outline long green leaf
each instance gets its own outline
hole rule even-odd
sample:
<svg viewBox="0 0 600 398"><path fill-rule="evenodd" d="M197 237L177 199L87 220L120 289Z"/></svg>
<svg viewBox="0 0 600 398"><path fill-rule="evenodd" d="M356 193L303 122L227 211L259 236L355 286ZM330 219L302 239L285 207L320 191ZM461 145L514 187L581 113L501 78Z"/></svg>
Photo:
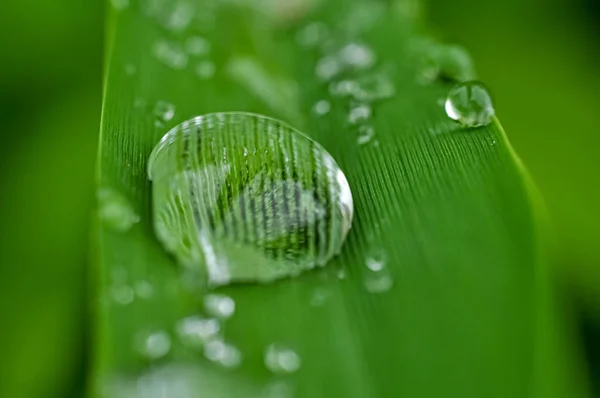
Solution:
<svg viewBox="0 0 600 398"><path fill-rule="evenodd" d="M497 120L485 128L463 129L447 118L439 102L450 86L441 81L427 86L420 84L419 27L416 1L192 1L141 1L111 16L99 162L99 185L132 207L124 216L140 220L129 229L101 222L97 227L99 301L95 358L94 393L115 396L254 397L279 387L298 397L528 397L535 388L534 340L540 280L535 211L528 184ZM216 290L235 299L236 314L225 323L225 339L239 348L243 359L239 369L225 369L207 360L200 351L188 348L175 336L176 325L182 318L203 313L202 298L206 290L186 288L186 276L157 240L152 229L151 186L146 173L148 155L170 126L195 116L220 111L250 111L285 120L324 146L343 168L354 194L355 222L339 257L322 269L270 284L233 285ZM312 50L298 43L297 33L312 22L323 23L341 43L365 43L376 55L375 71L385 71L395 86L395 96L373 105L374 140L359 146L357 128L349 122L350 100L330 94L329 85L314 74L318 61L330 51L326 45ZM264 364L264 349L276 341L293 347L303 361L300 370L288 376L273 375ZM216 75L206 79L206 63L190 56L185 66L179 49L190 36L204 36L211 45L209 60L215 64ZM171 336L170 353L155 361L139 355L139 339L154 331ZM155 122L154 105L161 100L175 105L175 118L166 125ZM387 275L382 281L365 266L369 258L384 258ZM191 5L196 17L188 24L177 17L177 8ZM314 112L314 104L325 99L331 102L331 111L324 116Z"/></svg>

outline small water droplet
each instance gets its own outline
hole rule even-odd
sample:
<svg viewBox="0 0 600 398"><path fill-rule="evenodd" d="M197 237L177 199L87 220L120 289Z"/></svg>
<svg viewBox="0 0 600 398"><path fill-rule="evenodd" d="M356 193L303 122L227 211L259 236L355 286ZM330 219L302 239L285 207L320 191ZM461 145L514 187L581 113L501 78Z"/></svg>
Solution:
<svg viewBox="0 0 600 398"><path fill-rule="evenodd" d="M467 127L477 127L489 125L495 115L495 111L493 105L490 95L486 87L480 82L472 81L459 84L453 87L448 94L445 104L445 109L448 116L452 119Z"/></svg>
<svg viewBox="0 0 600 398"><path fill-rule="evenodd" d="M372 141L375 135L375 131L373 126L369 125L361 125L358 129L358 133L359 133L357 141L359 145L365 145Z"/></svg>
<svg viewBox="0 0 600 398"><path fill-rule="evenodd" d="M182 266L201 274L211 286L233 282L252 281L265 282L280 278L298 275L302 271L324 265L340 251L351 224L353 213L352 195L347 180L333 158L318 144L285 123L258 115L234 112L204 115L182 123L166 134L151 155L148 168L153 185L154 227L159 239L168 251L174 254Z"/></svg>
<svg viewBox="0 0 600 398"><path fill-rule="evenodd" d="M326 302L329 296L329 292L326 290L319 288L317 288L312 292L309 303L312 307L319 307L323 306Z"/></svg>
<svg viewBox="0 0 600 398"><path fill-rule="evenodd" d="M113 189L107 188L102 188L98 190L97 195L99 211L99 217L106 226L115 231L120 232L127 232L133 225L139 221L139 217L134 210L130 202L122 195Z"/></svg>
<svg viewBox="0 0 600 398"><path fill-rule="evenodd" d="M137 72L137 67L133 64L126 64L124 68L125 74L128 76L132 76L136 74Z"/></svg>
<svg viewBox="0 0 600 398"><path fill-rule="evenodd" d="M331 108L331 104L326 100L320 100L314 105L313 109L316 114L320 116L322 116L330 112Z"/></svg>
<svg viewBox="0 0 600 398"><path fill-rule="evenodd" d="M324 81L329 81L340 73L342 69L342 66L336 57L332 56L327 56L320 59L317 63L315 70L317 77Z"/></svg>
<svg viewBox="0 0 600 398"><path fill-rule="evenodd" d="M385 260L383 256L379 254L374 256L366 258L366 265L368 269L374 272L378 272L382 271L385 267Z"/></svg>
<svg viewBox="0 0 600 398"><path fill-rule="evenodd" d="M440 44L426 39L416 41L420 44L419 48L425 49L425 53L421 58L419 70L419 81L423 84L431 84L438 80L457 82L472 80L476 77L475 71L472 60L469 53L461 46Z"/></svg>
<svg viewBox="0 0 600 398"><path fill-rule="evenodd" d="M341 268L336 271L336 276L339 280L343 280L346 279L347 275L347 272L345 268Z"/></svg>
<svg viewBox="0 0 600 398"><path fill-rule="evenodd" d="M200 56L205 55L209 53L211 48L210 42L206 39L202 37L198 36L194 36L187 38L184 44L185 51L190 55L195 56Z"/></svg>
<svg viewBox="0 0 600 398"><path fill-rule="evenodd" d="M361 104L353 107L350 111L348 118L349 124L358 124L366 121L370 118L372 114L372 110L370 106L365 104Z"/></svg>
<svg viewBox="0 0 600 398"><path fill-rule="evenodd" d="M220 319L227 319L231 317L235 311L235 301L230 297L225 295L219 294L210 294L204 297L204 307L207 313L210 315Z"/></svg>
<svg viewBox="0 0 600 398"><path fill-rule="evenodd" d="M213 77L216 71L216 67L214 63L213 62L208 60L205 60L198 63L195 68L196 75L200 78L204 80L205 80L209 79Z"/></svg>
<svg viewBox="0 0 600 398"><path fill-rule="evenodd" d="M308 48L313 48L321 44L325 40L326 40L329 34L329 30L325 24L318 22L309 24L302 29L297 32L296 37L297 42L302 46Z"/></svg>
<svg viewBox="0 0 600 398"><path fill-rule="evenodd" d="M154 114L159 122L164 123L172 120L175 115L175 106L168 102L162 100L157 102L154 108Z"/></svg>
<svg viewBox="0 0 600 398"><path fill-rule="evenodd" d="M390 78L384 73L376 73L372 74L368 74L359 78L356 83L356 86L352 89L352 94L355 99L361 102L372 102L392 98L396 93L396 89L394 84Z"/></svg>
<svg viewBox="0 0 600 398"><path fill-rule="evenodd" d="M352 80L343 80L338 82L334 82L330 84L329 89L330 94L335 97L348 97L353 96L355 92L358 88L358 84Z"/></svg>
<svg viewBox="0 0 600 398"><path fill-rule="evenodd" d="M350 43L341 49L339 53L339 57L343 64L350 66L356 69L367 69L374 65L376 59L375 54L371 48L363 44L355 43Z"/></svg>
<svg viewBox="0 0 600 398"><path fill-rule="evenodd" d="M241 352L234 346L221 340L211 340L204 347L204 356L211 361L219 364L227 368L234 368L240 365L242 360Z"/></svg>
<svg viewBox="0 0 600 398"><path fill-rule="evenodd" d="M125 284L117 284L110 287L110 293L112 300L116 303L120 305L126 305L131 304L134 300L134 293L133 289L129 286Z"/></svg>
<svg viewBox="0 0 600 398"><path fill-rule="evenodd" d="M183 344L191 348L199 348L204 346L209 341L217 338L220 331L220 325L218 319L208 318L204 318L197 316L190 316L179 321L176 326L176 330L179 337Z"/></svg>
<svg viewBox="0 0 600 398"><path fill-rule="evenodd" d="M301 366L301 358L295 351L288 347L279 343L276 343L269 345L265 351L264 361L266 366L271 372L279 374L290 374L296 372Z"/></svg>
<svg viewBox="0 0 600 398"><path fill-rule="evenodd" d="M175 3L170 10L159 15L160 18L164 27L175 32L181 32L188 28L194 16L195 9L191 2L182 0ZM167 4L172 3L173 2L167 2Z"/></svg>
<svg viewBox="0 0 600 398"><path fill-rule="evenodd" d="M150 282L143 280L142 280L135 282L134 289L137 296L143 299L149 299L153 296L154 292L154 288Z"/></svg>
<svg viewBox="0 0 600 398"><path fill-rule="evenodd" d="M188 64L188 56L181 45L179 43L163 39L159 39L154 43L153 52L156 58L165 65L176 70L182 70L186 68Z"/></svg>
<svg viewBox="0 0 600 398"><path fill-rule="evenodd" d="M138 336L138 349L141 354L148 359L155 360L165 356L169 353L171 346L171 339L168 333L161 330L143 333Z"/></svg>
<svg viewBox="0 0 600 398"><path fill-rule="evenodd" d="M118 11L122 11L128 8L129 6L129 0L111 0L111 3L112 7Z"/></svg>
<svg viewBox="0 0 600 398"><path fill-rule="evenodd" d="M265 388L261 396L263 398L290 398L294 396L294 389L292 384L287 380L276 380L269 383Z"/></svg>
<svg viewBox="0 0 600 398"><path fill-rule="evenodd" d="M384 293L390 290L393 286L393 280L389 274L384 272L377 272L369 275L365 278L364 283L366 290L371 293Z"/></svg>

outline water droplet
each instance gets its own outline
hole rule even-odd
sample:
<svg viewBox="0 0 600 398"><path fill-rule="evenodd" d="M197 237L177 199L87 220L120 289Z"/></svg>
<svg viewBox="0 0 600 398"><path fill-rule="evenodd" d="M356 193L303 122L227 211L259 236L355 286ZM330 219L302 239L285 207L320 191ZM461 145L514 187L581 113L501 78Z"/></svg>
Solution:
<svg viewBox="0 0 600 398"><path fill-rule="evenodd" d="M234 346L221 340L212 340L207 343L204 348L204 354L207 359L211 361L219 364L227 368L233 368L238 366L241 364L242 358L241 352Z"/></svg>
<svg viewBox="0 0 600 398"><path fill-rule="evenodd" d="M179 337L183 344L191 348L199 348L204 346L207 342L216 338L220 331L220 325L217 319L210 318L208 319L197 316L192 316L183 319L177 323L176 328Z"/></svg>
<svg viewBox="0 0 600 398"><path fill-rule="evenodd" d="M102 188L98 190L97 195L99 210L99 215L104 224L111 229L118 232L127 232L133 225L139 221L139 216L137 215L129 201L122 195L116 191L109 188Z"/></svg>
<svg viewBox="0 0 600 398"><path fill-rule="evenodd" d="M129 6L129 0L111 0L111 3L112 7L118 11L122 11L128 8Z"/></svg>
<svg viewBox="0 0 600 398"><path fill-rule="evenodd" d="M348 121L352 124L358 124L364 122L370 118L372 114L372 110L370 106L365 104L362 104L355 106L351 109L348 117Z"/></svg>
<svg viewBox="0 0 600 398"><path fill-rule="evenodd" d="M336 276L339 280L343 280L346 279L347 275L347 272L345 268L341 268L336 271Z"/></svg>
<svg viewBox="0 0 600 398"><path fill-rule="evenodd" d="M329 87L329 91L332 96L337 97L346 97L353 96L358 87L358 85L355 81L351 80L342 80L342 81L331 83Z"/></svg>
<svg viewBox="0 0 600 398"><path fill-rule="evenodd" d="M393 286L393 280L390 275L386 273L378 272L367 276L364 282L366 290L371 293L384 293L390 290Z"/></svg>
<svg viewBox="0 0 600 398"><path fill-rule="evenodd" d="M385 267L385 260L383 256L381 255L374 255L376 256L368 257L366 260L366 265L368 269L374 272L378 272L382 271Z"/></svg>
<svg viewBox="0 0 600 398"><path fill-rule="evenodd" d="M143 333L138 336L138 348L141 354L148 359L153 360L163 357L169 353L171 346L171 338L167 332L160 330L144 333Z"/></svg>
<svg viewBox="0 0 600 398"><path fill-rule="evenodd" d="M356 69L367 69L374 65L376 59L373 50L369 47L363 44L355 43L350 43L341 49L339 53L339 57L343 64L352 67Z"/></svg>
<svg viewBox="0 0 600 398"><path fill-rule="evenodd" d="M297 32L296 37L297 42L302 46L308 48L313 48L321 44L329 35L329 31L326 25L322 23L317 22L309 24L302 29Z"/></svg>
<svg viewBox="0 0 600 398"><path fill-rule="evenodd" d="M154 292L154 289L151 283L147 281L141 280L142 281L137 281L134 286L135 294L136 292L137 296L143 299L149 299L153 296Z"/></svg>
<svg viewBox="0 0 600 398"><path fill-rule="evenodd" d="M263 398L290 398L294 396L294 389L292 384L287 380L276 380L269 383L265 388L262 395Z"/></svg>
<svg viewBox="0 0 600 398"><path fill-rule="evenodd" d="M213 77L216 71L216 69L215 65L212 61L206 60L205 60L198 63L195 68L195 71L198 77L204 80L205 80L209 79Z"/></svg>
<svg viewBox="0 0 600 398"><path fill-rule="evenodd" d="M266 350L264 359L266 367L273 373L286 373L288 374L296 372L301 366L301 359L295 351L288 347L279 343L275 343L268 346Z"/></svg>
<svg viewBox="0 0 600 398"><path fill-rule="evenodd" d="M359 136L358 137L357 141L359 145L365 145L372 141L375 135L375 131L373 126L369 125L361 125L358 129Z"/></svg>
<svg viewBox="0 0 600 398"><path fill-rule="evenodd" d="M320 59L317 63L315 68L315 72L318 78L325 81L329 81L340 73L342 69L341 65L337 58L333 56L327 56Z"/></svg>
<svg viewBox="0 0 600 398"><path fill-rule="evenodd" d="M134 300L134 293L133 289L129 286L125 284L118 284L110 287L110 293L112 300L116 303L120 305L126 305L131 304Z"/></svg>
<svg viewBox="0 0 600 398"><path fill-rule="evenodd" d="M320 100L314 105L313 109L316 114L320 116L322 116L330 112L331 108L331 104L326 100Z"/></svg>
<svg viewBox="0 0 600 398"><path fill-rule="evenodd" d="M175 114L175 106L169 102L163 101L158 101L154 108L154 114L161 123L167 122L172 120Z"/></svg>
<svg viewBox="0 0 600 398"><path fill-rule="evenodd" d="M431 84L438 80L443 80L455 82L460 82L474 79L476 75L473 63L470 55L462 46L440 44L426 39L416 42L420 44L420 48L427 49L421 60L419 70L419 79L422 84Z"/></svg>
<svg viewBox="0 0 600 398"><path fill-rule="evenodd" d="M149 177L153 181L154 227L159 239L168 251L174 254L182 265L204 274L210 285L226 284L232 281L268 281L297 274L318 265L324 265L340 251L353 217L352 195L345 176L329 153L317 143L283 122L258 115L234 112L204 115L185 122L168 132L154 150L149 161Z"/></svg>
<svg viewBox="0 0 600 398"><path fill-rule="evenodd" d="M136 74L137 72L137 67L133 64L126 64L124 68L124 70L127 76L132 76Z"/></svg>
<svg viewBox="0 0 600 398"><path fill-rule="evenodd" d="M204 305L205 309L208 314L221 319L227 319L231 317L235 311L235 301L230 297L225 295L219 294L210 294L204 297Z"/></svg>
<svg viewBox="0 0 600 398"><path fill-rule="evenodd" d="M368 74L359 78L356 82L356 86L352 89L352 94L355 99L361 102L372 102L380 100L392 98L396 93L396 89L394 84L390 78L384 73L375 73L373 74Z"/></svg>
<svg viewBox="0 0 600 398"><path fill-rule="evenodd" d="M323 306L326 302L329 296L329 292L326 290L320 288L316 288L312 293L310 299L309 304L314 307L319 307Z"/></svg>
<svg viewBox="0 0 600 398"><path fill-rule="evenodd" d="M186 52L190 55L194 56L198 56L205 55L209 53L211 48L210 42L204 38L199 36L193 36L186 39L184 46Z"/></svg>
<svg viewBox="0 0 600 398"><path fill-rule="evenodd" d="M153 52L156 58L165 65L176 70L182 70L186 68L188 63L188 57L183 48L179 43L163 39L159 39L154 43Z"/></svg>
<svg viewBox="0 0 600 398"><path fill-rule="evenodd" d="M445 103L445 109L448 116L452 119L457 121L467 127L477 127L489 125L495 115L495 112L491 98L487 89L482 83L474 81L461 83L451 89Z"/></svg>
<svg viewBox="0 0 600 398"><path fill-rule="evenodd" d="M168 29L175 32L181 32L188 28L194 16L194 7L192 3L188 1L179 1L174 4L170 10L159 15L159 19L161 19L163 26ZM173 2L165 2L169 4Z"/></svg>

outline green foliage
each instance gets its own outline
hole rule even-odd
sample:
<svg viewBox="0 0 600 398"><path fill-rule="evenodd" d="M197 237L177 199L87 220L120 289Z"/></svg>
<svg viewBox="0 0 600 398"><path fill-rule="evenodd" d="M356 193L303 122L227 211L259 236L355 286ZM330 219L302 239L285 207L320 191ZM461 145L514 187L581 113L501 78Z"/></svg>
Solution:
<svg viewBox="0 0 600 398"><path fill-rule="evenodd" d="M419 60L412 45L418 37L418 16L402 5L416 2L335 1L290 3L309 6L291 12L277 2L265 2L259 10L250 2L193 2L199 15L204 11L214 13L214 27L196 21L178 32L165 17L165 11L143 10L135 5L111 16L99 162L99 185L124 195L141 220L123 233L102 224L96 225L98 303L94 347L94 392L107 388L110 396L135 396L144 385L189 386L189 396L256 396L274 381L288 382L299 397L438 397L502 397L542 395L541 383L552 385L538 359L556 361L559 355L538 340L540 328L552 327L542 315L550 311L538 233L537 204L532 201L531 188L497 121L480 129L463 129L448 119L439 103L451 86L441 81L425 87L419 83ZM150 207L151 188L146 171L148 156L168 127L152 112L157 101L167 101L175 106L174 124L198 115L220 111L252 111L289 121L329 150L347 176L355 199L355 222L339 257L322 269L270 284L231 285L217 290L235 299L236 313L225 325L225 339L240 349L243 364L233 371L209 362L200 351L185 346L175 335L176 325L185 316L202 314L204 288L189 288L185 274L154 237ZM358 40L373 49L378 67L390 75L397 94L372 104L375 138L364 146L357 145L358 130L349 117L353 105L346 97L330 96L328 83L315 76L316 64L333 49L306 49L295 40L299 28L318 20L331 28L334 47ZM275 341L291 345L301 357L302 367L293 375L274 377L264 364L264 350ZM176 61L187 37L201 35L211 43L210 59L217 73L209 79L199 77L192 61ZM167 356L152 362L140 354L138 339L158 331L171 335L172 346ZM369 258L384 258L385 276L366 268ZM324 116L313 112L314 103L329 97L332 110ZM141 282L152 285L152 296L129 297Z"/></svg>

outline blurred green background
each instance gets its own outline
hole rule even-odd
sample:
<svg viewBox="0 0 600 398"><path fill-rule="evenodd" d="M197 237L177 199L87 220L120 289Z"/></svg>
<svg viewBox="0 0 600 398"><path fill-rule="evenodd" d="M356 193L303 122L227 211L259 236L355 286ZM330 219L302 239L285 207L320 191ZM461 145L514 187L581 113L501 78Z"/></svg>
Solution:
<svg viewBox="0 0 600 398"><path fill-rule="evenodd" d="M3 56L0 66L0 117L2 136L0 163L0 215L2 222L0 245L0 370L0 397L82 397L85 386L86 356L86 257L88 250L88 220L93 203L94 165L101 106L104 9L102 0L23 0L5 5L0 15L0 46ZM567 320L576 319L577 345L585 355L590 378L600 384L600 246L598 242L600 222L600 156L596 153L600 147L600 38L600 6L596 0L505 0L496 2L476 0L428 0L425 12L434 32L446 41L462 44L472 52L480 77L493 91L499 116L515 148L531 172L545 200L553 226L551 260L561 307Z"/></svg>

